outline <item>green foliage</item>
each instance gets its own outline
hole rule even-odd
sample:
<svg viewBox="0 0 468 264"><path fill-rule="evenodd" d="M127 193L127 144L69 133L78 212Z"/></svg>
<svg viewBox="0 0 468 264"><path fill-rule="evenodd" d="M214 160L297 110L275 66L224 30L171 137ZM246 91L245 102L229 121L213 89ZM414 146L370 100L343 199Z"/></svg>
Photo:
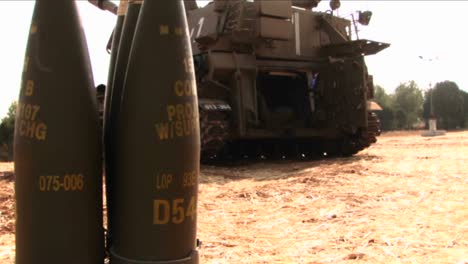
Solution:
<svg viewBox="0 0 468 264"><path fill-rule="evenodd" d="M459 91L461 92L464 99L464 113L467 118L468 116L468 93L462 90Z"/></svg>
<svg viewBox="0 0 468 264"><path fill-rule="evenodd" d="M396 89L392 99L393 103L392 104L395 115L395 128L400 129L411 129L416 123L420 121L420 117L422 113L423 95L421 90L414 81L410 81L405 83L401 83Z"/></svg>
<svg viewBox="0 0 468 264"><path fill-rule="evenodd" d="M392 104L392 96L386 93L384 88L378 85L375 86L374 101L377 103L382 107L382 111L377 111L376 113L381 121L381 125L383 130L390 130L394 129L394 114Z"/></svg>
<svg viewBox="0 0 468 264"><path fill-rule="evenodd" d="M384 88L376 84L375 89L374 95L374 99L381 107L385 107L390 108L391 106L391 100L392 100L391 96L387 94Z"/></svg>
<svg viewBox="0 0 468 264"><path fill-rule="evenodd" d="M13 156L13 141L14 135L15 119L17 104L15 101L10 106L8 111L7 116L2 119L0 125L0 160L11 160Z"/></svg>
<svg viewBox="0 0 468 264"><path fill-rule="evenodd" d="M464 128L468 127L468 93L460 89L457 84L451 81L445 81L436 84L434 88L424 93L424 97L421 90L414 81L409 81L398 86L393 94L387 94L385 90L380 86L376 85L375 88L374 99L384 110L377 112L381 122L383 130L402 129L410 129L422 121L427 121L431 114L431 97L432 103L433 111L438 120L438 126L443 129L448 129Z"/></svg>
<svg viewBox="0 0 468 264"><path fill-rule="evenodd" d="M464 118L463 127L466 128L468 127L468 93L462 90L460 90L463 96L464 100Z"/></svg>
<svg viewBox="0 0 468 264"><path fill-rule="evenodd" d="M445 129L452 129L464 127L466 116L466 110L464 110L465 98L466 97L458 87L456 83L449 81L445 81L436 84L434 88L430 90L426 93L424 105L424 112L423 114L424 118L428 118L431 113L431 98L432 100L432 112L436 115L438 126L439 126Z"/></svg>

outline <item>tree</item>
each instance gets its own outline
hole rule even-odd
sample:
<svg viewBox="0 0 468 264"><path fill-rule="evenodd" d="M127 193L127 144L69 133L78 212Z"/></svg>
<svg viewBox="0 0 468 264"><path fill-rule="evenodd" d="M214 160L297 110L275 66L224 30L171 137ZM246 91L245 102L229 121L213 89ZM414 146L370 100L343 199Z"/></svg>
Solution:
<svg viewBox="0 0 468 264"><path fill-rule="evenodd" d="M392 96L386 93L385 89L382 87L376 84L375 88L374 101L379 104L382 108L382 111L377 111L376 113L381 121L381 125L383 130L392 130L394 127L394 113L392 103Z"/></svg>
<svg viewBox="0 0 468 264"><path fill-rule="evenodd" d="M437 119L438 125L446 129L453 129L463 127L465 119L464 106L464 96L462 92L458 87L457 84L451 81L444 81L436 84L435 87L427 92L424 105L424 117L428 118L431 112L431 97L432 99L432 110Z"/></svg>
<svg viewBox="0 0 468 264"><path fill-rule="evenodd" d="M411 129L420 119L418 118L422 115L423 109L423 97L422 92L414 81L410 81L405 83L401 83L396 89L393 98L393 107L395 114L395 124L396 128Z"/></svg>
<svg viewBox="0 0 468 264"><path fill-rule="evenodd" d="M468 127L468 93L462 90L460 90L463 96L464 100L464 119L463 126L461 126L465 128Z"/></svg>
<svg viewBox="0 0 468 264"><path fill-rule="evenodd" d="M0 125L0 160L11 160L13 156L13 142L14 134L15 120L17 104L15 101L10 106L8 111L7 116L2 119Z"/></svg>

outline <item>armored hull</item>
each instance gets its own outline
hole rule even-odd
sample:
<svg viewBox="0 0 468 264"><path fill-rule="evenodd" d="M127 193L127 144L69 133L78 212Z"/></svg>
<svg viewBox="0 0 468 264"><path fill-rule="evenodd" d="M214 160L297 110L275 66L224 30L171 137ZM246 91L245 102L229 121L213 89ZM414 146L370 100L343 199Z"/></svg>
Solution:
<svg viewBox="0 0 468 264"><path fill-rule="evenodd" d="M306 158L321 155L352 155L376 142L376 138L380 133L380 123L370 106L373 94L372 76L368 74L364 56L377 53L390 44L358 39L353 31L357 22L334 16L332 12L316 12L310 9L298 8L294 3L311 2L307 7L313 7L313 1L252 1L233 0L229 1L214 1L201 8L194 8L187 13L192 41L200 110L200 125L203 161L224 159L255 158Z"/></svg>

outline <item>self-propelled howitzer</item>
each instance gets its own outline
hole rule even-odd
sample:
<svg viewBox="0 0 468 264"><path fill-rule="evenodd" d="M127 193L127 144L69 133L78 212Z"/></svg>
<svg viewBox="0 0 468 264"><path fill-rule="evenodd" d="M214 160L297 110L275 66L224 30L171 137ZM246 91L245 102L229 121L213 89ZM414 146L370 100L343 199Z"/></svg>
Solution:
<svg viewBox="0 0 468 264"><path fill-rule="evenodd" d="M357 38L357 23L368 24L372 12L359 12L350 21L334 15L333 10L339 7L339 1L331 0L329 12L318 12L311 10L321 1L266 1L225 0L213 1L202 8L195 8L187 12L188 16L197 81L200 112L202 158L209 159L224 157L301 158L316 155L352 155L374 143L380 132L380 123L372 111L374 90L372 76L368 74L364 56L374 54L386 48L389 44Z"/></svg>

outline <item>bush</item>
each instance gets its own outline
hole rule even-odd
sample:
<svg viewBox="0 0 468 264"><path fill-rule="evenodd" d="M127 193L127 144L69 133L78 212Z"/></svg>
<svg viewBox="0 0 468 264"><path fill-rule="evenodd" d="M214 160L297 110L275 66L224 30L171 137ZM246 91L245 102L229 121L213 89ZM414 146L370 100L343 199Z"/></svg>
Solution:
<svg viewBox="0 0 468 264"><path fill-rule="evenodd" d="M5 161L11 161L13 158L13 143L14 135L15 119L17 103L13 102L10 106L6 117L1 120L0 127L0 160Z"/></svg>

